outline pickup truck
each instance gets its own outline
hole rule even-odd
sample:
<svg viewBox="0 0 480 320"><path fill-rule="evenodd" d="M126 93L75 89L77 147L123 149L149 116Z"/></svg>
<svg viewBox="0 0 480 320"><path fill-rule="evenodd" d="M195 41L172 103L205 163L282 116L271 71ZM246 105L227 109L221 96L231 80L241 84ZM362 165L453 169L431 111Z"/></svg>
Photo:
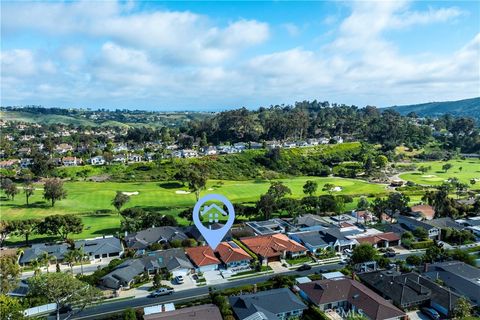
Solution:
<svg viewBox="0 0 480 320"><path fill-rule="evenodd" d="M173 289L165 288L161 288L157 290L152 292L150 295L150 297L157 297L165 295L169 295L173 294L174 290Z"/></svg>

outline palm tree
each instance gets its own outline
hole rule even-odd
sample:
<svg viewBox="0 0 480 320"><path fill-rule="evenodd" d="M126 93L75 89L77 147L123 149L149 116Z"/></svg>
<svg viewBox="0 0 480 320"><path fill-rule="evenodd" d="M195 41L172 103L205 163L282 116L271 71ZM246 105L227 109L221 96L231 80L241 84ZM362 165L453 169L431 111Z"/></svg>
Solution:
<svg viewBox="0 0 480 320"><path fill-rule="evenodd" d="M86 255L84 250L83 247L78 248L73 250L75 252L76 260L76 261L80 262L81 268L81 273L83 276L83 263Z"/></svg>
<svg viewBox="0 0 480 320"><path fill-rule="evenodd" d="M34 272L34 274L35 276L40 274L41 272L41 264L39 260L37 259L34 260L30 262L30 266L33 268Z"/></svg>
<svg viewBox="0 0 480 320"><path fill-rule="evenodd" d="M72 276L73 274L73 265L76 261L77 259L77 253L74 251L76 250L69 250L64 256L64 260L69 266L71 270Z"/></svg>
<svg viewBox="0 0 480 320"><path fill-rule="evenodd" d="M44 252L40 257L39 259L38 259L41 266L46 266L47 273L49 273L49 267L48 269L51 260L54 258L52 255L48 254L48 252Z"/></svg>

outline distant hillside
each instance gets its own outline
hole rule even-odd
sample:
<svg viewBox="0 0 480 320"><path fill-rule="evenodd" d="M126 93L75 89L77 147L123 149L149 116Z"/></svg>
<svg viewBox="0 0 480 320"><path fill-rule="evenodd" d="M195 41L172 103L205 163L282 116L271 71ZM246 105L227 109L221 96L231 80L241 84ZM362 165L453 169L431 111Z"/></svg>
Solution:
<svg viewBox="0 0 480 320"><path fill-rule="evenodd" d="M455 116L466 116L471 117L476 119L477 123L480 123L480 97L456 101L434 102L412 105L395 106L391 107L403 115L405 115L411 112L415 112L419 116L440 116L444 114L451 114Z"/></svg>

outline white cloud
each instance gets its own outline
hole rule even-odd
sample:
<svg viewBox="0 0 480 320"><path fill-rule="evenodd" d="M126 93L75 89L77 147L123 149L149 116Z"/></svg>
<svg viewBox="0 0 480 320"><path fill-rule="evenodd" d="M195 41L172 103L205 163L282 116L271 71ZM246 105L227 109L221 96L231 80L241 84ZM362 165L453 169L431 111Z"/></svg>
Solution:
<svg viewBox="0 0 480 320"><path fill-rule="evenodd" d="M460 9L447 7L415 12L407 1L361 1L348 5L351 12L343 21L337 16L326 19L334 39L319 49L296 47L281 51L242 55L245 49L266 43L271 37L269 24L260 21L243 19L234 20L225 25L217 25L209 17L186 11L138 11L132 3L101 2L93 6L87 2L64 3L2 4L2 42L32 30L55 39L80 37L87 40L76 45L62 44L54 50L47 45L36 50L17 49L1 51L3 100L23 104L40 103L51 105L78 105L126 107L153 106L233 106L285 103L306 99L327 99L344 103L390 105L418 101L462 98L479 94L480 33L463 47L447 56L430 53L408 55L401 53L396 44L388 40L388 31L395 30L401 33L404 28L451 21L465 14ZM279 26L292 36L298 35L299 26L285 22Z"/></svg>

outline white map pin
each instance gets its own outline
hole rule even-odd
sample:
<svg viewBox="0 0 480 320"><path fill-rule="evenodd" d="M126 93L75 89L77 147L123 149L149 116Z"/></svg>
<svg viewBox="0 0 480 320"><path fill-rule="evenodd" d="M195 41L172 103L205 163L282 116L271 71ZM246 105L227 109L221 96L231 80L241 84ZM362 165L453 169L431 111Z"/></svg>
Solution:
<svg viewBox="0 0 480 320"><path fill-rule="evenodd" d="M222 195L216 194L209 194L198 200L193 210L193 222L213 251L215 249L232 226L235 219L235 214L233 206L229 200ZM214 230L205 227L200 219L200 215L208 218L209 223L218 222L218 213L214 214L208 212L213 209L223 215L228 215L228 220L222 228ZM216 204L212 204L204 207L202 211L200 211L203 204L209 201L221 201L227 208L227 213L221 207Z"/></svg>

